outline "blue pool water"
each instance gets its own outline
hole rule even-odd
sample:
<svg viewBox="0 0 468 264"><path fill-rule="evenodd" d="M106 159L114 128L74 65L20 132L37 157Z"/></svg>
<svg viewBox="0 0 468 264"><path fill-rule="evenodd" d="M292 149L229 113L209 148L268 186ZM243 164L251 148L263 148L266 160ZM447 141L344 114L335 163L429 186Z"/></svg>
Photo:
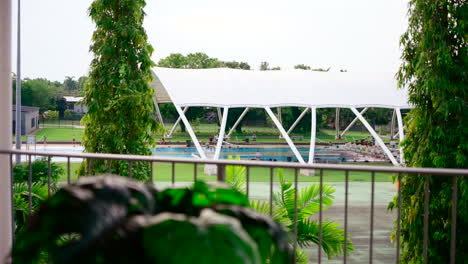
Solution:
<svg viewBox="0 0 468 264"><path fill-rule="evenodd" d="M239 156L242 160L247 160L259 158L260 160L293 161L297 161L297 159L289 147L284 147L223 147L220 156L221 159L227 159L231 156L235 157ZM158 156L185 157L191 157L198 154L196 148L192 147L179 147L175 148L171 147L160 146L153 150L153 155ZM331 148L315 148L315 160L318 162L331 162L335 163L340 162L346 162L347 158L340 153L335 151ZM308 161L309 152L309 148L305 147L297 148L304 160ZM204 151L214 153L214 148L209 148L211 149L204 148Z"/></svg>

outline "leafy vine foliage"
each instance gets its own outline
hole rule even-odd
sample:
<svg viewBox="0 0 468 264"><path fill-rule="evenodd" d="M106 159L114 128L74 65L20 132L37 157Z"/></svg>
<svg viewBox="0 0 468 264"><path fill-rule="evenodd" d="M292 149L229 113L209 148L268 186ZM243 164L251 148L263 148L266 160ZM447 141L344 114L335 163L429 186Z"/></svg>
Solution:
<svg viewBox="0 0 468 264"><path fill-rule="evenodd" d="M403 62L397 75L400 86L408 86L410 102L416 107L409 114L406 121L408 125L406 138L403 144L405 149L404 154L408 166L452 168L468 168L468 78L467 74L468 64L467 30L468 6L464 0L450 1L446 0L436 1L412 0L409 3L409 26L401 39L403 50L402 58ZM398 205L396 200L389 205L390 209L401 205L402 218L401 231L402 263L422 263L423 255L424 177L420 175L408 175L403 177L401 185L402 191L402 204ZM430 176L429 235L428 257L429 263L449 263L450 245L451 237L452 177ZM468 233L464 229L468 224L468 179L460 177L457 181L459 190L457 207L458 211L456 237L457 247L456 251L457 263L462 263L468 259Z"/></svg>
<svg viewBox="0 0 468 264"><path fill-rule="evenodd" d="M156 145L153 135L161 128L154 115L154 105L152 99L154 92L149 85L152 79L151 68L154 64L151 58L153 47L147 43L147 36L142 25L145 14L143 10L145 0L94 0L88 13L97 26L93 36L93 43L89 49L94 53L88 81L85 88L84 102L88 107L88 112L82 121L85 126L83 142L86 152L128 154L151 155L150 147ZM103 161L93 160L90 165L91 174L107 171L110 166L113 173L121 175L129 175L129 163L124 161L116 161L109 164ZM142 180L148 180L150 176L149 164L135 161L132 165L132 177ZM87 164L83 164L81 174L84 174Z"/></svg>

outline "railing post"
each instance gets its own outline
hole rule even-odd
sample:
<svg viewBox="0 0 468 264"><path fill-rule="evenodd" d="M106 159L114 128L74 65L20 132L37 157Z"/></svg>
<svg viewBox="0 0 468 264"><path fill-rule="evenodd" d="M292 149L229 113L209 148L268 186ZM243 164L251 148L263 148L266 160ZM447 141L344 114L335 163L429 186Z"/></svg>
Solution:
<svg viewBox="0 0 468 264"><path fill-rule="evenodd" d="M1 0L0 3L0 95L0 125L0 149L6 150L12 148L12 112L11 65L11 38L12 30L11 17L12 5L11 0ZM13 239L12 228L12 219L11 180L10 176L11 170L9 155L2 154L0 157L0 243L0 261L3 261L8 254L11 248Z"/></svg>
<svg viewBox="0 0 468 264"><path fill-rule="evenodd" d="M225 165L217 165L217 180L220 182L226 182L226 170Z"/></svg>

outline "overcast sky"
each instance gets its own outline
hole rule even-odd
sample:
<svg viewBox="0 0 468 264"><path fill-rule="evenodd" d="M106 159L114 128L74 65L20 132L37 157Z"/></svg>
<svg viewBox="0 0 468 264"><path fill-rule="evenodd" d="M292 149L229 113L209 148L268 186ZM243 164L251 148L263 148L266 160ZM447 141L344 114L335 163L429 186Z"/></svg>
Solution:
<svg viewBox="0 0 468 264"><path fill-rule="evenodd" d="M404 32L407 24L407 0L293 0L287 1L279 0L147 0L145 26L150 43L156 48L152 58L155 62L172 53L181 53L202 52L222 60L246 61L256 70L262 61L268 61L270 65L290 69L297 64L305 64L314 67L332 67L332 70L346 69L350 71L386 71L395 72L400 64L399 36ZM92 56L88 51L94 26L87 14L87 10L92 0L22 0L22 76L32 78L41 77L62 81L65 76L79 76L87 74ZM16 73L16 4L14 4L13 67Z"/></svg>

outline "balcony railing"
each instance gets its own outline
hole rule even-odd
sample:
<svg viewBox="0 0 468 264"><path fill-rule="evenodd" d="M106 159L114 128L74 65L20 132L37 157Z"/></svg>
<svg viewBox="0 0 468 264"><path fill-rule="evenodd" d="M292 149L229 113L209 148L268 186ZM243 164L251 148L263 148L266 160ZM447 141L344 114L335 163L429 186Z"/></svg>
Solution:
<svg viewBox="0 0 468 264"><path fill-rule="evenodd" d="M289 171L292 176L295 193L295 215L293 219L297 220L297 201L299 185L304 185L299 175L301 170L315 171L315 178L308 178L315 180L320 189L320 208L317 219L319 224L319 246L322 242L322 225L326 213L322 209L322 193L324 182L336 185L338 191L335 196L338 201L332 212L334 219L342 223L345 233L345 242L348 235L355 244L355 251L349 254L344 244L344 253L340 259L333 259L332 263L364 262L377 260L381 263L400 263L400 233L401 215L400 206L396 211L396 216L392 213L389 218L386 206L389 200L381 199L381 196L397 196L398 204L402 204L401 189L393 187L389 182L385 183L378 182L383 173L394 176L400 183L403 175L413 175L410 177L424 177L425 182L424 213L424 248L424 259L426 264L428 259L428 251L429 197L430 196L429 183L430 177L452 177L452 208L451 245L450 249L451 263L455 263L457 202L458 197L457 182L458 177L468 177L468 170L464 169L406 168L404 167L319 164L304 164L288 162L276 162L233 160L214 160L128 155L85 153L21 151L13 150L0 150L0 155L8 155L12 166L16 155L21 155L27 157L26 162L29 166L28 190L29 194L29 211L31 215L32 187L32 169L31 164L35 157L46 157L48 164L48 194L52 195L51 180L51 164L54 159L59 159L65 163L67 179L62 184L72 183L72 173L71 164L80 160L86 160L88 165L88 173L93 160L105 160L109 164L116 160L129 162L129 174L131 178L132 162L149 162L151 170L151 182L156 185L164 183L157 180L162 172L155 170L155 165L163 163L169 164L170 178L165 177L173 186L178 184L176 165L193 166L193 182L201 176L199 170L201 166L216 165L216 178L211 179L222 182L226 182L226 166L242 166L246 168L245 178L246 182L245 186L246 194L249 198L263 199L270 202L270 214L272 214L273 195L278 182L275 182L275 171L281 168ZM376 239L376 223L381 226L380 221L376 222L376 216L381 219L382 215L387 224L379 231L377 240L384 240L383 252L375 253ZM256 176L252 168L263 168L267 180L259 183L252 181ZM326 261L320 247L310 249L316 251L313 258L319 263ZM340 182L330 183L328 179L330 171L343 178ZM395 240L392 245L390 241L390 235L394 220L397 226ZM364 214L368 214L367 221L363 224L359 222L353 222L353 219L362 218ZM352 181L351 176L356 173L360 173L362 179L353 179L359 181ZM297 222L295 222L293 237L297 238ZM268 189L266 196L261 194L261 188ZM351 203L355 196L361 197L354 202L358 205ZM376 189L384 187L382 192ZM358 191L350 194L350 190ZM376 206L376 199L380 206ZM343 211L338 213L337 208Z"/></svg>

